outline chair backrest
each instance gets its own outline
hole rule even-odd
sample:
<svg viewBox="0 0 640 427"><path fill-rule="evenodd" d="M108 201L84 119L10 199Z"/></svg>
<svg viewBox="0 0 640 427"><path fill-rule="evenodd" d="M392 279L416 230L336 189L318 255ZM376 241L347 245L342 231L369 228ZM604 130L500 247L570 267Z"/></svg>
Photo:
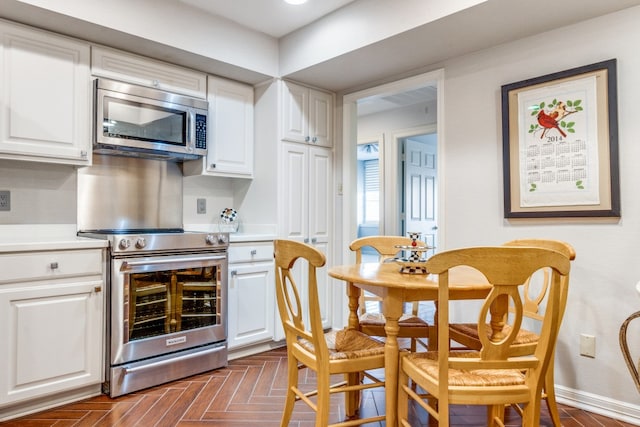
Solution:
<svg viewBox="0 0 640 427"><path fill-rule="evenodd" d="M540 394L546 369L550 362L566 300L562 300L562 280L568 280L570 265L570 259L560 252L540 247L519 247L502 246L498 247L478 247L439 252L427 260L426 265L429 272L438 275L439 286L438 295L438 349L449 349L449 270L457 266L469 266L481 272L492 286L491 290L482 304L478 320L479 335L482 345L479 358L463 358L449 359L448 351L440 351L438 358L439 365L440 399L447 394L449 368L468 370L475 369L527 369L527 386L535 388L534 393ZM511 345L519 330L523 315L523 305L519 290L533 273L547 267L551 272L545 315L542 324L542 329L533 355L522 358L511 357ZM503 331L503 321L508 321L510 325L505 336L493 335L489 330ZM508 308L509 300L515 308L515 314L509 318L504 315ZM492 315L495 322L492 326ZM448 400L440 403L448 404Z"/></svg>
<svg viewBox="0 0 640 427"><path fill-rule="evenodd" d="M356 263L362 263L362 249L365 247L372 247L378 254L380 263L387 259L395 257L402 250L397 248L396 246L411 246L412 241L409 237L397 236L381 236L370 236L359 238L351 242L349 248L356 253Z"/></svg>
<svg viewBox="0 0 640 427"><path fill-rule="evenodd" d="M316 270L325 265L326 259L323 253L309 245L290 240L274 240L274 254L276 273L276 293L278 309L285 333L288 348L302 351L308 351L309 346L304 350L299 341L301 339L311 343L316 354L329 354L324 336L318 294ZM292 270L297 261L306 261L308 268L307 275L303 278L302 283L296 283ZM307 296L306 305L302 299L303 295ZM303 262L298 262L298 268L302 267ZM308 317L308 326L304 321ZM300 287L305 285L306 289Z"/></svg>
<svg viewBox="0 0 640 427"><path fill-rule="evenodd" d="M550 269L543 269L540 281L535 282L540 285L535 287L532 281L535 277L530 277L525 283L523 290L524 307L523 316L534 319L539 321L543 319L543 314L541 311L541 306L545 300L548 291L550 279ZM550 249L561 253L572 261L575 259L576 255L574 248L568 243L559 240L541 239L518 239L504 243L503 246L528 247L537 247ZM561 296L562 300L566 300L568 290L567 286L563 286Z"/></svg>
<svg viewBox="0 0 640 427"><path fill-rule="evenodd" d="M397 236L376 235L359 238L351 242L349 246L350 250L355 252L356 258L356 263L362 263L363 248L370 247L376 251L378 255L378 262L382 263L386 260L393 258L401 251L397 246L410 246L413 240L409 237ZM359 314L363 314L367 311L366 306L367 301L382 301L378 296L368 295L363 291L359 300ZM417 314L418 307L417 303L413 305L413 314Z"/></svg>

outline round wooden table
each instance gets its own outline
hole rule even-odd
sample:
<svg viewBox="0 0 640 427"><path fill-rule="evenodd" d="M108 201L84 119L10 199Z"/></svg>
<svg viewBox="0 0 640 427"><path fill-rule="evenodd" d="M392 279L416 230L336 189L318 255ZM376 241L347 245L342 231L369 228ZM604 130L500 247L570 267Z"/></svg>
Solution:
<svg viewBox="0 0 640 427"><path fill-rule="evenodd" d="M397 426L397 398L399 351L397 337L399 329L398 321L403 312L404 302L437 300L438 294L437 276L429 274L400 274L400 265L394 262L385 263L369 263L335 266L328 269L328 274L332 277L347 282L347 294L349 302L349 312L348 327L358 329L358 308L361 291L365 290L382 298L383 314L385 318L385 366L386 426ZM450 299L484 299L491 288L485 277L470 267L456 267L450 271ZM437 343L437 324L430 328L429 343L430 348L434 348L433 343Z"/></svg>

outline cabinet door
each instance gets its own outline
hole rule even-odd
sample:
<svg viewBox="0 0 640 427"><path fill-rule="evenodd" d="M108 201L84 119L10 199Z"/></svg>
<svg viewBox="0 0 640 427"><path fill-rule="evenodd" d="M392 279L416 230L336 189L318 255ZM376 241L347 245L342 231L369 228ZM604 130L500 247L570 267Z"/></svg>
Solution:
<svg viewBox="0 0 640 427"><path fill-rule="evenodd" d="M309 147L305 145L293 143L282 143L280 179L281 193L279 200L279 205L282 231L280 235L288 239L309 243L309 215L308 211L309 201Z"/></svg>
<svg viewBox="0 0 640 427"><path fill-rule="evenodd" d="M209 133L213 137L208 140L208 150L206 171L210 172L231 174L246 177L253 177L253 88L247 85L219 78L209 77L208 84L208 96L210 116L212 127Z"/></svg>
<svg viewBox="0 0 640 427"><path fill-rule="evenodd" d="M328 257L330 253L330 233L333 213L332 182L332 151L325 148L309 146L309 206L308 211L309 225L308 232L310 243ZM318 272L318 289L323 325L326 329L331 326L331 296L331 290L325 266Z"/></svg>
<svg viewBox="0 0 640 427"><path fill-rule="evenodd" d="M206 74L204 73L136 55L99 46L93 46L91 54L91 71L93 75L126 82L138 85L150 87L170 92L204 99L206 95Z"/></svg>
<svg viewBox="0 0 640 427"><path fill-rule="evenodd" d="M0 157L4 158L84 165L90 164L92 110L89 67L89 45L75 40L12 24L0 23L0 33L2 40L0 47Z"/></svg>
<svg viewBox="0 0 640 427"><path fill-rule="evenodd" d="M101 280L79 280L75 282L60 284L41 282L19 286L7 285L0 287L0 333L4 343L0 348L0 405L34 398L93 384L100 384L103 380L103 297Z"/></svg>
<svg viewBox="0 0 640 427"><path fill-rule="evenodd" d="M259 342L272 340L274 335L274 322L275 280L273 262L261 262L263 263L230 264L229 269L230 273L228 297L228 348L231 349Z"/></svg>
<svg viewBox="0 0 640 427"><path fill-rule="evenodd" d="M332 94L311 89L309 92L309 128L310 142L315 145L330 147L332 146L333 118L333 98Z"/></svg>
<svg viewBox="0 0 640 427"><path fill-rule="evenodd" d="M282 143L281 187L280 204L282 221L280 234L286 238L310 244L316 247L329 257L330 251L330 232L332 213L332 150L324 148L294 143ZM331 326L331 292L326 273L326 267L318 271L319 296L322 314L323 325L326 329ZM294 272L295 279L303 289L306 288L306 264L302 261ZM302 299L306 300L307 296L303 294Z"/></svg>
<svg viewBox="0 0 640 427"><path fill-rule="evenodd" d="M282 99L282 139L290 141L303 143L308 141L309 137L308 117L309 95L309 89L300 85L289 82L283 82Z"/></svg>

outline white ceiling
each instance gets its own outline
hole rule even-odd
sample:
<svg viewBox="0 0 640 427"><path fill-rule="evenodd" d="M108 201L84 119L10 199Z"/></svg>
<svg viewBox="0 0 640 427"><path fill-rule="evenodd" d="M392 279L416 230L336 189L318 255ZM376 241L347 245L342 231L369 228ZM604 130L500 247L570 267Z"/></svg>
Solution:
<svg viewBox="0 0 640 427"><path fill-rule="evenodd" d="M178 0L181 2L209 13L223 17L244 26L269 35L275 38L279 38L304 26L354 1L355 0L309 0L305 3L300 5L290 5L281 0Z"/></svg>

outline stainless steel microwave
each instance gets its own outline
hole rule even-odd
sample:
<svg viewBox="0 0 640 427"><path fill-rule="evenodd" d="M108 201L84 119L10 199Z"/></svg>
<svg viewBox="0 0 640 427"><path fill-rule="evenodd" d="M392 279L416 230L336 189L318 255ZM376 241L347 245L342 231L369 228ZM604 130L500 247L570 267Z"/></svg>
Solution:
<svg viewBox="0 0 640 427"><path fill-rule="evenodd" d="M95 94L94 153L123 155L170 160L178 160L197 159L207 154L207 127L208 103L204 100L106 79L95 79Z"/></svg>

